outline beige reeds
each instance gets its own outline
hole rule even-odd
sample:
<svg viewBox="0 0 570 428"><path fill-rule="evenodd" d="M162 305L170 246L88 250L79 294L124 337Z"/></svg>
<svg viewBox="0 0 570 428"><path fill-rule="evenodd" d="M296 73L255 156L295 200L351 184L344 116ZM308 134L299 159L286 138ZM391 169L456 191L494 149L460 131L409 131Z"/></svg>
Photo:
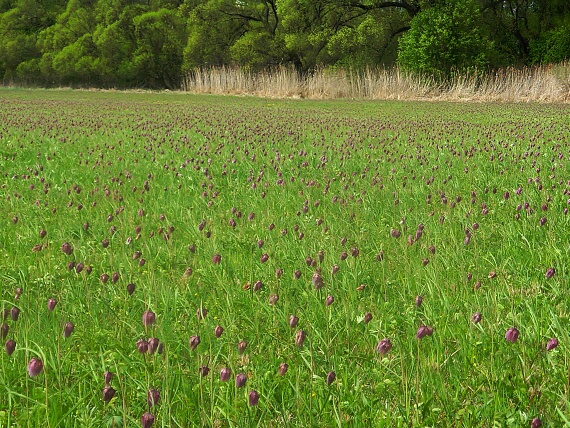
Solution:
<svg viewBox="0 0 570 428"><path fill-rule="evenodd" d="M459 101L473 100L479 101L528 102L570 102L570 62L562 64L521 68L508 68L482 73L477 71L456 73L448 79L440 80L433 77L414 74L395 68L388 69L370 68L360 71L318 68L311 73L301 75L292 68L278 67L255 73L236 67L223 67L197 68L190 71L183 80L182 90L194 93L245 95L278 98L334 99L341 98L366 99L392 99L409 100L413 99Z"/></svg>

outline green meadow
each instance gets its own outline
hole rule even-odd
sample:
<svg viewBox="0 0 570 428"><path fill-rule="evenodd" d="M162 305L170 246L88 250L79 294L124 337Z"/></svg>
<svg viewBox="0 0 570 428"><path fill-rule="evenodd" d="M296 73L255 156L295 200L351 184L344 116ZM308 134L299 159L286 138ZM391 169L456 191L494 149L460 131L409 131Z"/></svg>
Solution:
<svg viewBox="0 0 570 428"><path fill-rule="evenodd" d="M570 110L566 104L540 104L282 100L162 93L0 89L0 247L1 337L6 349L0 352L0 427L13 427L330 427L543 426L570 426L569 384L570 162Z"/></svg>

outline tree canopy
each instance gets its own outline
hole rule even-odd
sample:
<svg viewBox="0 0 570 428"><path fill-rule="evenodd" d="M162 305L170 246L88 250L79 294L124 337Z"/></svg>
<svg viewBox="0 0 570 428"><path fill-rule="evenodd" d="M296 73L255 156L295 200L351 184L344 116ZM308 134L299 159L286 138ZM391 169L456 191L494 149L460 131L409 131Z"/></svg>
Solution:
<svg viewBox="0 0 570 428"><path fill-rule="evenodd" d="M67 85L120 87L177 88L182 75L194 67L235 65L254 70L280 65L292 66L302 73L321 66L361 69L365 67L398 65L409 70L446 75L455 70L492 68L564 61L570 58L570 2L561 0L181 0L0 0L0 79L7 82L41 85Z"/></svg>

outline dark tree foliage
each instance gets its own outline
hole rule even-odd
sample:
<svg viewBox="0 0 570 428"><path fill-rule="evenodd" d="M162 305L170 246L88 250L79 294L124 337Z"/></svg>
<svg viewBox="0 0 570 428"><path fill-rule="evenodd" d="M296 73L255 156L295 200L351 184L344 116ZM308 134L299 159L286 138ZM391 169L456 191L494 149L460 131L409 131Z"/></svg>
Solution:
<svg viewBox="0 0 570 428"><path fill-rule="evenodd" d="M366 67L399 65L406 69L444 75L456 70L558 62L570 59L570 1L563 0L221 0L0 0L0 80L6 83L114 87L177 88L183 75L194 67L236 65L254 70L280 65L293 66L301 73L323 66L360 70Z"/></svg>

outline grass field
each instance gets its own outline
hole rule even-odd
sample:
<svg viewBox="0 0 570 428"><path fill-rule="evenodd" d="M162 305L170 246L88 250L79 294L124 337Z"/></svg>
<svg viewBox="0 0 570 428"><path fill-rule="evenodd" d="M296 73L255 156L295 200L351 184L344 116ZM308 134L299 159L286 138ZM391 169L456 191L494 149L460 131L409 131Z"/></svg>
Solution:
<svg viewBox="0 0 570 428"><path fill-rule="evenodd" d="M0 286L4 319L0 331L7 350L0 355L0 427L149 427L220 427L351 426L355 427L432 426L570 426L569 374L570 170L570 108L561 104L485 104L418 102L270 100L195 95L1 89L0 96Z"/></svg>

